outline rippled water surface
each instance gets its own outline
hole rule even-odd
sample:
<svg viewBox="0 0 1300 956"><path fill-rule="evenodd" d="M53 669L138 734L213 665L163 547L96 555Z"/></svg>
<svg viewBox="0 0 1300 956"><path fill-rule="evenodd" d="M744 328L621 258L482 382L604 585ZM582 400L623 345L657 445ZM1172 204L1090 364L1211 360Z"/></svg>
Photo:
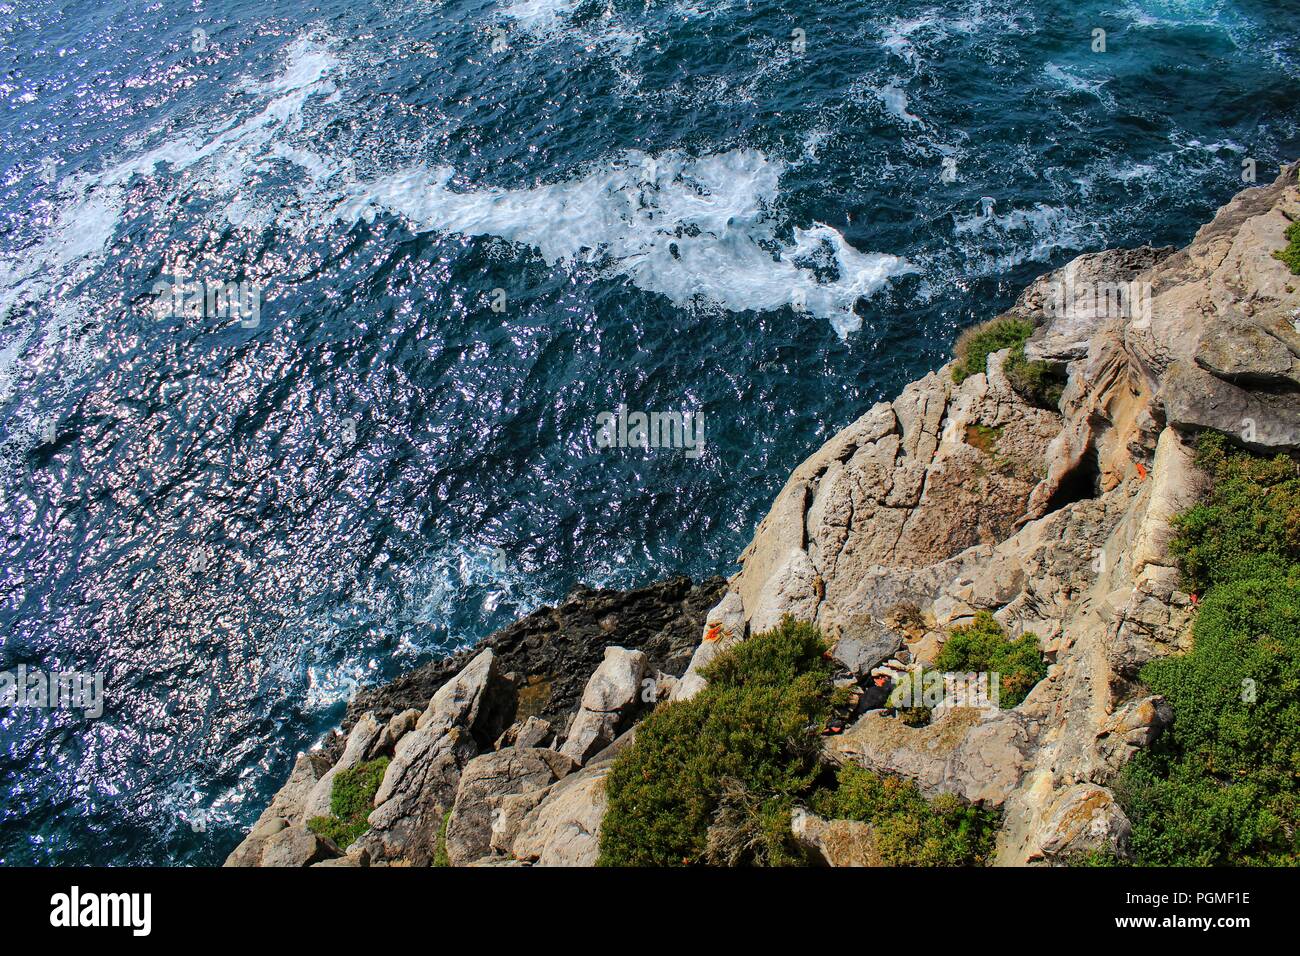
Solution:
<svg viewBox="0 0 1300 956"><path fill-rule="evenodd" d="M0 2L0 549L0 666L105 673L104 713L0 709L0 860L6 863L219 863L285 776L295 755L333 724L353 689L478 638L580 582L628 587L674 573L725 574L792 467L834 431L944 359L958 329L1005 306L1031 277L1079 252L1126 244L1181 242L1239 187L1247 158L1265 181L1300 150L1300 8L1282 0L954 0L948 3L389 0L128 2ZM703 412L705 451L598 449L595 416L618 407ZM178 275L183 286L243 283L254 311L166 308ZM1093 29L1106 29L1106 52L1093 52Z"/></svg>

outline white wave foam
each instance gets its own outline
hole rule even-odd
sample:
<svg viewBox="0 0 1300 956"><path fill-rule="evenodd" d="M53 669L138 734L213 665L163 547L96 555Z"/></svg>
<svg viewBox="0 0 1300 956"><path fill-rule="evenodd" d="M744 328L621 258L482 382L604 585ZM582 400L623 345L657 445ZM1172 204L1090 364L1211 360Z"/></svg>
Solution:
<svg viewBox="0 0 1300 956"><path fill-rule="evenodd" d="M1055 253L1063 249L1082 248L1097 239L1095 226L1083 220L1071 209L1038 203L1031 207L1013 209L999 216L993 203L986 199L983 210L972 215L957 218L954 224L954 234L971 273L987 275L1005 271L1026 261L1046 261ZM996 241L990 248L990 240Z"/></svg>
<svg viewBox="0 0 1300 956"><path fill-rule="evenodd" d="M901 88L891 84L875 90L874 91L884 104L890 113L910 124L922 122L919 117L908 111L908 96Z"/></svg>
<svg viewBox="0 0 1300 956"><path fill-rule="evenodd" d="M655 157L631 150L617 162L576 179L525 189L453 189L451 169L416 167L356 185L331 214L342 222L371 218L379 211L404 216L418 228L471 236L490 235L534 248L549 265L584 263L627 278L637 287L667 296L674 304L686 308L700 299L730 310L770 310L796 304L829 321L842 337L862 325L852 308L858 299L876 293L894 277L912 269L901 257L857 251L835 229L818 223L808 229L794 228L794 242L779 240L773 210L784 165L755 150L737 150L695 158L673 151ZM821 282L815 269L836 277Z"/></svg>
<svg viewBox="0 0 1300 956"><path fill-rule="evenodd" d="M289 163L300 172L295 183L306 218L302 224L275 221L289 229L368 219L380 211L405 217L418 229L472 236L491 235L535 249L549 264L589 264L685 307L704 301L730 310L770 310L793 304L829 321L842 336L861 326L853 305L913 268L897 256L856 251L834 228L820 224L793 229L793 239L785 239L774 211L784 164L757 151L741 149L695 158L674 151L655 157L634 151L577 179L525 189L453 188L451 169L419 166L359 181L350 159L335 160L301 145L305 105L314 98L326 102L339 96L333 77L341 65L327 45L303 37L289 46L282 71L269 81L244 84L244 91L267 100L258 113L242 121L230 120L205 133L193 129L97 172L70 177L62 186L70 197L36 255L28 255L29 273L2 287L11 302L74 272L84 275L100 260L121 223L127 190L135 177L165 166L178 181L168 193L199 192L226 204L218 214L235 224L268 225L276 215L270 201L259 202L251 171L271 163Z"/></svg>
<svg viewBox="0 0 1300 956"><path fill-rule="evenodd" d="M511 0L502 7L502 13L528 32L536 34L548 33L556 29L574 13L578 6L578 0Z"/></svg>
<svg viewBox="0 0 1300 956"><path fill-rule="evenodd" d="M623 26L611 5L607 6L599 19L590 21L578 26L572 22L581 0L508 0L501 9L500 13L522 32L539 39L549 38L562 31L577 36L586 44L598 45L624 58L645 40L640 32Z"/></svg>
<svg viewBox="0 0 1300 956"><path fill-rule="evenodd" d="M203 168L201 181L189 184L214 194L228 195L237 191L252 166L276 157L277 137L302 128L302 110L309 99L337 92L328 76L339 63L326 46L307 38L298 38L287 49L283 71L268 82L246 82L242 88L251 94L270 98L262 110L241 122L231 120L206 133L191 130L175 134L159 145L95 172L76 173L58 184L63 201L51 227L41 242L10 262L0 261L0 320L4 319L15 305L25 301L39 301L57 282L79 282L101 261L121 222L127 191L136 176L147 176L166 164L175 175ZM302 157L288 157L301 164Z"/></svg>
<svg viewBox="0 0 1300 956"><path fill-rule="evenodd" d="M920 12L919 16L900 17L885 21L875 29L877 42L882 49L904 61L916 73L932 59L942 56L942 45L954 37L987 36L1023 31L1015 5L1001 0L968 0L955 9L953 4L932 7Z"/></svg>
<svg viewBox="0 0 1300 956"><path fill-rule="evenodd" d="M1114 105L1114 100L1104 89L1110 78L1093 79L1080 75L1078 67L1064 66L1049 62L1043 68L1044 75L1057 86L1073 92L1080 92L1094 96L1109 107Z"/></svg>

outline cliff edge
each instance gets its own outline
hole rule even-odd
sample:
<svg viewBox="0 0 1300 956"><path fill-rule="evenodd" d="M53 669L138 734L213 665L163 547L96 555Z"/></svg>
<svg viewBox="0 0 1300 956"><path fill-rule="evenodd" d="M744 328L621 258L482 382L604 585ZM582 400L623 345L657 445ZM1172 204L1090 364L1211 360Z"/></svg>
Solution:
<svg viewBox="0 0 1300 956"><path fill-rule="evenodd" d="M1146 248L1086 254L1035 281L999 320L1035 330L1020 347L993 351L973 374L951 363L869 410L796 467L740 558L742 569L730 582L669 582L629 594L584 591L557 610L544 608L462 656L358 697L336 741L300 757L289 780L226 865L526 864L589 865L596 861L604 804L603 779L645 712L700 692L703 665L734 644L791 616L814 623L835 643L834 658L865 687L872 673L934 663L949 632L987 611L1010 635L1037 634L1050 667L1018 706L972 716L967 707L937 711L929 726L910 727L883 709L868 709L822 746L827 765L849 763L910 780L926 795L950 794L1002 811L995 862L1010 865L1058 861L1091 851L1123 854L1129 823L1109 787L1131 755L1154 740L1171 719L1169 707L1136 680L1143 663L1187 648L1196 597L1183 592L1170 550L1170 519L1205 495L1192 450L1199 431L1213 430L1254 451L1300 453L1300 280L1275 255L1300 212L1296 164L1270 185L1238 193L1182 250ZM335 777L365 765L382 774L361 833L348 847L307 827L307 820L330 813ZM1018 385L1025 363L1060 384L1048 401Z"/></svg>

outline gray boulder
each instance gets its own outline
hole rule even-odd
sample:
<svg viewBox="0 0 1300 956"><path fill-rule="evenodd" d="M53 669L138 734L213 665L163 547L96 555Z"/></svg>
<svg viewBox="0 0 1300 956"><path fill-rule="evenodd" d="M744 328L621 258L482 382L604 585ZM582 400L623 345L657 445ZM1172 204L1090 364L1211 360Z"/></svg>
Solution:
<svg viewBox="0 0 1300 956"><path fill-rule="evenodd" d="M1092 852L1103 852L1122 857L1126 855L1132 828L1129 820L1109 789L1090 783L1080 783L1065 791L1058 799L1050 818L1039 833L1039 850L1031 859L1068 860L1072 857Z"/></svg>
<svg viewBox="0 0 1300 956"><path fill-rule="evenodd" d="M487 649L478 655L454 678L442 686L433 696L424 712L416 722L416 730L436 734L443 732L454 726L466 729L487 748L507 727L515 705L514 685L499 672L493 650Z"/></svg>
<svg viewBox="0 0 1300 956"><path fill-rule="evenodd" d="M858 679L866 678L872 670L895 655L903 645L903 637L880 624L872 628L866 628L841 636L832 650L832 657Z"/></svg>
<svg viewBox="0 0 1300 956"><path fill-rule="evenodd" d="M292 824L303 822L303 808L313 789L329 768L328 760L318 752L308 752L299 756L287 781L251 829L249 834L229 856L223 865L235 867L259 865L267 839Z"/></svg>
<svg viewBox="0 0 1300 956"><path fill-rule="evenodd" d="M411 708L395 715L390 719L373 745L368 755L368 759L373 759L379 756L392 753L400 739L414 729L422 712L416 708Z"/></svg>
<svg viewBox="0 0 1300 956"><path fill-rule="evenodd" d="M379 861L404 860L416 866L428 865L433 858L444 815L453 803L462 770L478 753L477 743L461 728L453 728L442 735L416 730L402 738L376 797L376 808L368 817L371 829L357 841Z"/></svg>
<svg viewBox="0 0 1300 956"><path fill-rule="evenodd" d="M611 763L603 762L565 778L554 785L540 804L527 814L514 841L513 854L516 859L542 866L595 866L599 855L600 828L607 805L604 787Z"/></svg>
<svg viewBox="0 0 1300 956"><path fill-rule="evenodd" d="M259 863L264 867L303 867L341 855L339 848L331 841L313 833L304 826L295 825L286 827L268 838Z"/></svg>
<svg viewBox="0 0 1300 956"><path fill-rule="evenodd" d="M576 769L576 763L565 755L552 750L536 748L508 748L497 752L482 755L469 762L463 771L446 830L446 851L452 865L465 865L489 853L494 820L505 796L543 791L556 781Z"/></svg>
<svg viewBox="0 0 1300 956"><path fill-rule="evenodd" d="M623 718L638 702L641 691L641 682L646 670L645 653L607 646L604 659L590 679L584 692L580 709L573 721L561 752L580 764L615 740Z"/></svg>
<svg viewBox="0 0 1300 956"><path fill-rule="evenodd" d="M877 847L873 828L867 823L848 820L827 820L798 807L791 815L791 830L795 840L809 852L813 862L830 867L866 867L883 865Z"/></svg>

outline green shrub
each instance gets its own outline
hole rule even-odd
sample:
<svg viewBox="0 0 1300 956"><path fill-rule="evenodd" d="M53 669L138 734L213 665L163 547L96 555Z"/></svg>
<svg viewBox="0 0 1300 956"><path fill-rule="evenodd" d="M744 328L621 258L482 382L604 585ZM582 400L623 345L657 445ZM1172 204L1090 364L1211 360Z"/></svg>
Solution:
<svg viewBox="0 0 1300 956"><path fill-rule="evenodd" d="M821 732L837 701L824 642L816 628L788 617L775 630L755 636L718 657L703 672L709 683L695 698L662 705L638 726L634 743L617 758L606 781L608 808L601 827L601 865L669 866L698 863L718 865L798 865L808 862L790 833L791 810L809 805L831 815L867 821L877 828L879 847L890 862L909 865L951 865L983 862L990 849L997 816L971 808L955 798L939 798L931 806L911 784L872 775L855 767L842 771L831 787L819 760Z"/></svg>
<svg viewBox="0 0 1300 956"><path fill-rule="evenodd" d="M341 848L346 848L369 829L367 818L373 807L373 801L389 763L389 758L382 757L339 772L334 777L331 792L331 815L311 818L306 824L312 832L331 840Z"/></svg>
<svg viewBox="0 0 1300 956"><path fill-rule="evenodd" d="M1295 462L1283 455L1268 459L1237 451L1229 452L1222 436L1208 432L1201 440L1197 456L1198 465L1210 473L1213 486L1207 501L1178 516L1173 523L1177 535L1170 550L1180 560L1186 586L1196 594L1219 583L1274 572L1291 573L1300 565L1300 471Z"/></svg>
<svg viewBox="0 0 1300 956"><path fill-rule="evenodd" d="M818 630L788 617L775 630L755 636L716 658L703 672L710 684L692 699L660 706L638 726L634 743L616 759L606 783L608 809L602 825L600 862L604 865L678 865L703 862L775 865L800 862L801 856L790 836L789 817L797 797L810 791L819 773L819 734L831 713L832 671Z"/></svg>
<svg viewBox="0 0 1300 956"><path fill-rule="evenodd" d="M1003 365L1003 371L1012 387L1031 404L1050 409L1058 408L1066 382L1060 367L1046 361L1026 359L1025 344L1036 328L1033 320L1002 316L969 328L959 337L954 348L955 360L952 370L953 381L958 385L972 375L986 372L989 355L1006 348L1010 351Z"/></svg>
<svg viewBox="0 0 1300 956"><path fill-rule="evenodd" d="M450 814L449 810L443 814L436 839L432 862L433 867L450 867L450 861L446 845L446 835Z"/></svg>
<svg viewBox="0 0 1300 956"><path fill-rule="evenodd" d="M1091 850L1076 855L1068 861L1068 865L1087 868L1103 868L1124 866L1128 864L1127 860L1118 856L1114 852L1099 850Z"/></svg>
<svg viewBox="0 0 1300 956"><path fill-rule="evenodd" d="M972 375L986 372L988 355L1001 350L1023 345L1036 328L1031 320L1008 317L996 318L967 329L958 339L954 349L956 360L952 368L953 381L959 384Z"/></svg>
<svg viewBox="0 0 1300 956"><path fill-rule="evenodd" d="M1295 865L1300 862L1300 479L1295 463L1282 456L1268 459L1228 450L1222 436L1204 436L1197 460L1213 477L1209 499L1175 519L1174 552L1180 557L1187 586L1204 592L1194 626L1192 649L1184 655L1153 660L1141 672L1142 679L1173 706L1174 722L1150 749L1136 754L1124 771L1115 790L1133 824L1132 849L1136 863L1154 865Z"/></svg>
<svg viewBox="0 0 1300 956"><path fill-rule="evenodd" d="M827 818L858 820L872 825L881 862L891 866L959 866L984 865L991 856L1000 818L999 812L968 805L953 795L942 795L928 802L913 783L895 778L876 775L850 763L839 770L835 788L818 791L812 802L813 811Z"/></svg>
<svg viewBox="0 0 1300 956"><path fill-rule="evenodd" d="M1052 363L1040 360L1028 360L1025 354L1024 343L1013 345L1003 365L1003 371L1012 387L1031 404L1048 409L1057 409L1064 391L1066 380L1060 368Z"/></svg>
<svg viewBox="0 0 1300 956"><path fill-rule="evenodd" d="M1293 274L1300 275L1300 222L1294 222L1285 229L1285 237L1288 241L1288 245L1284 249L1273 252L1273 256L1284 263Z"/></svg>
<svg viewBox="0 0 1300 956"><path fill-rule="evenodd" d="M1118 792L1134 825L1132 848L1138 862L1160 865L1300 864L1300 583L1273 572L1271 576L1216 585L1203 600L1193 632L1193 649L1185 655L1155 660L1142 669L1142 678L1154 692L1163 694L1174 709L1174 723L1150 750L1138 753L1126 769Z"/></svg>
<svg viewBox="0 0 1300 956"><path fill-rule="evenodd" d="M1000 707L1010 709L1022 702L1036 683L1046 675L1047 665L1043 659L1037 636L1029 632L1013 642L989 612L980 611L970 625L952 629L934 663L934 670L956 673L981 672L999 674Z"/></svg>

